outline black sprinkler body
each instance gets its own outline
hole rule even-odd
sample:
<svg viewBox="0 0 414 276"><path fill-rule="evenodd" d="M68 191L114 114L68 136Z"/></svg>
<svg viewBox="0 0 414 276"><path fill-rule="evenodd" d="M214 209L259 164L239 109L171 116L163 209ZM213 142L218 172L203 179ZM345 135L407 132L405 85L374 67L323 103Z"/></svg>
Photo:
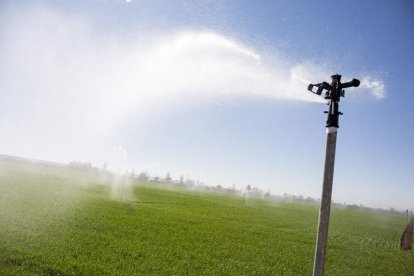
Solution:
<svg viewBox="0 0 414 276"><path fill-rule="evenodd" d="M339 104L340 98L345 96L345 92L343 89L351 87L357 87L360 85L360 81L357 79L353 79L350 81L345 83L341 83L341 75L336 74L331 76L331 84L324 82L316 84L309 84L308 89L309 91L318 95L321 95L324 90L326 90L324 96L325 99L328 100L329 110L324 112L328 114L327 122L326 123L326 127L334 127L339 128L338 122L339 116L343 114L339 111ZM316 91L313 90L314 87L318 87Z"/></svg>

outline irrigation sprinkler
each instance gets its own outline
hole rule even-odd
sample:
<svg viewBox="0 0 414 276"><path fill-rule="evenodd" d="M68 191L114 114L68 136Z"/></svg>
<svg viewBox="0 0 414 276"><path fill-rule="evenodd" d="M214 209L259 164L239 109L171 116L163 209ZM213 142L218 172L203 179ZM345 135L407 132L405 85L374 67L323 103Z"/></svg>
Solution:
<svg viewBox="0 0 414 276"><path fill-rule="evenodd" d="M331 202L332 188L334 168L336 144L339 115L344 115L339 110L339 106L340 98L345 96L344 88L355 87L359 87L360 81L356 79L345 83L341 83L341 75L336 74L331 76L331 84L324 82L317 84L309 84L308 89L311 92L320 95L325 91L324 98L326 99L330 110L323 112L328 114L326 125L326 131L327 135L324 172L322 196L319 217L319 221L316 244L313 272L313 276L321 276L324 274L324 270L327 242ZM313 91L314 87L316 87L317 91Z"/></svg>

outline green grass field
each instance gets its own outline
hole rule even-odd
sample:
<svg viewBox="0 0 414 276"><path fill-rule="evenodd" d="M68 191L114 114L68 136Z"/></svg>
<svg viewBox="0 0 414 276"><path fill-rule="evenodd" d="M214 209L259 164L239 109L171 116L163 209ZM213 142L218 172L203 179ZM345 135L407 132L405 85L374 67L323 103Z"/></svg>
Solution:
<svg viewBox="0 0 414 276"><path fill-rule="evenodd" d="M164 184L132 183L129 189L113 190L111 184L114 180L110 176L55 166L0 159L0 275L171 275L175 274L196 275L311 275L318 214L318 207L314 205L297 204L250 198L243 203L242 198L232 195L174 188ZM332 209L326 275L414 275L414 253L400 251L398 245L400 236L404 228L405 218L394 214L366 212L346 209Z"/></svg>

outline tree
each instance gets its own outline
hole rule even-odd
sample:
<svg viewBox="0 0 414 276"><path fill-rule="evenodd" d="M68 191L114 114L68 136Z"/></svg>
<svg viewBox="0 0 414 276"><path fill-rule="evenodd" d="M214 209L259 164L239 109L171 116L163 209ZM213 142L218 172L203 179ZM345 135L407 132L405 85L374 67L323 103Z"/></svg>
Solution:
<svg viewBox="0 0 414 276"><path fill-rule="evenodd" d="M146 172L142 172L138 175L138 179L142 181L148 181L149 177L148 173L145 171Z"/></svg>

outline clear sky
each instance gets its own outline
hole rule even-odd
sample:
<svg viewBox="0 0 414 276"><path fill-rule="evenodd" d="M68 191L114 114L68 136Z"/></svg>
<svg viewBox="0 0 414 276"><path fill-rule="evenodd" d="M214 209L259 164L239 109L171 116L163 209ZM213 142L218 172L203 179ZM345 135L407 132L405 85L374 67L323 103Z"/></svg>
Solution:
<svg viewBox="0 0 414 276"><path fill-rule="evenodd" d="M165 176L168 171L176 180L182 175L203 181L207 184L243 188L248 184L279 194L287 193L319 198L321 193L325 144L326 107L322 98L307 92L307 84L328 81L333 73L342 74L344 82L356 77L361 80L361 87L348 89L340 107L345 116L340 116L333 194L333 201L360 204L383 208L414 209L414 123L413 75L414 53L414 5L412 1L161 1L132 0L46 1L0 1L0 153L61 162L77 161L90 162L99 167L106 161L112 169L146 170L152 175Z"/></svg>

